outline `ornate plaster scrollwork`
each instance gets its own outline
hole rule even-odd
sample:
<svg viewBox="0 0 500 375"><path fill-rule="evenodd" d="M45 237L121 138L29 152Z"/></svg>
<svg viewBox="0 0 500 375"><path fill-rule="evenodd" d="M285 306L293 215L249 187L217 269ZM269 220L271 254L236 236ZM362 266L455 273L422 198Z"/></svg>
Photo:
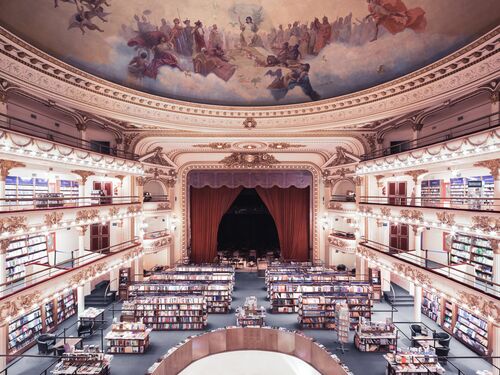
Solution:
<svg viewBox="0 0 500 375"><path fill-rule="evenodd" d="M91 221L97 219L95 218L99 218L99 210L97 209L90 209L86 210L82 210L77 212L76 216L76 220L79 221L86 221L90 220Z"/></svg>
<svg viewBox="0 0 500 375"><path fill-rule="evenodd" d="M400 211L400 217L414 221L420 222L423 221L424 216L422 211L405 209ZM416 234L419 229L419 226L415 224L411 224L414 233Z"/></svg>
<svg viewBox="0 0 500 375"><path fill-rule="evenodd" d="M88 178L89 177L96 174L94 172L83 170L72 170L71 173L73 173L77 175L82 179L82 183L85 184Z"/></svg>
<svg viewBox="0 0 500 375"><path fill-rule="evenodd" d="M145 182L146 182L146 178L144 177L139 177L141 176L137 177L136 178L136 182L138 186L144 186Z"/></svg>
<svg viewBox="0 0 500 375"><path fill-rule="evenodd" d="M111 217L115 216L119 214L120 210L118 207L111 207L108 211L108 215Z"/></svg>
<svg viewBox="0 0 500 375"><path fill-rule="evenodd" d="M77 273L70 278L68 285L68 287L72 287L73 285L77 285L85 281L94 277L99 273L102 272L106 269L106 262L102 262L97 264L89 266L82 270Z"/></svg>
<svg viewBox="0 0 500 375"><path fill-rule="evenodd" d="M381 206L380 211L382 215L387 217L391 216L391 208L387 207L382 207Z"/></svg>
<svg viewBox="0 0 500 375"><path fill-rule="evenodd" d="M378 262L378 257L375 252L372 251L364 247L360 246L358 246L356 251L358 255L365 257L369 261L374 262Z"/></svg>
<svg viewBox="0 0 500 375"><path fill-rule="evenodd" d="M500 229L500 218L498 218L487 216L473 216L472 219L472 228L475 229L479 229L487 232L494 231L499 231Z"/></svg>
<svg viewBox="0 0 500 375"><path fill-rule="evenodd" d="M474 166L479 167L484 167L488 169L493 177L494 177L494 180L498 180L500 176L499 170L500 166L500 159L493 159L491 160L481 161L474 164Z"/></svg>
<svg viewBox="0 0 500 375"><path fill-rule="evenodd" d="M363 179L361 176L357 176L353 178L353 181L356 187L357 185L358 187L362 185Z"/></svg>
<svg viewBox="0 0 500 375"><path fill-rule="evenodd" d="M4 254L6 253L9 246L11 242L11 239L2 239L4 240L0 240L0 254Z"/></svg>
<svg viewBox="0 0 500 375"><path fill-rule="evenodd" d="M61 212L56 212L49 213L45 215L45 217L44 221L45 225L50 226L60 223L63 217L63 213Z"/></svg>
<svg viewBox="0 0 500 375"><path fill-rule="evenodd" d="M33 307L33 305L41 302L41 292L37 290L31 293L18 296L16 299L0 304L0 319L4 320L9 317L14 317L20 314L24 310L28 310Z"/></svg>
<svg viewBox="0 0 500 375"><path fill-rule="evenodd" d="M455 224L455 214L454 214L444 211L440 212L437 212L436 215L437 218L440 223L449 225L450 226L451 226Z"/></svg>
<svg viewBox="0 0 500 375"><path fill-rule="evenodd" d="M460 302L464 303L472 309L476 308L479 310L480 314L486 317L489 317L494 320L497 324L500 323L500 305L490 300L486 300L482 297L480 293L473 294L463 291L459 291L459 298Z"/></svg>
<svg viewBox="0 0 500 375"><path fill-rule="evenodd" d="M164 203L159 203L157 206L157 210L161 211L162 210L167 210L171 208L171 204L168 202Z"/></svg>
<svg viewBox="0 0 500 375"><path fill-rule="evenodd" d="M5 181L5 179L11 169L16 168L21 168L27 166L23 163L17 162L18 161L6 160L0 159L0 179L1 181Z"/></svg>
<svg viewBox="0 0 500 375"><path fill-rule="evenodd" d="M10 217L0 218L0 232L4 232L15 233L20 230L22 230L26 231L28 228L26 223L27 219L26 217L22 216L8 216Z"/></svg>
<svg viewBox="0 0 500 375"><path fill-rule="evenodd" d="M371 213L369 214L373 213L373 208L371 207L366 207L362 206L360 209L361 212L366 213Z"/></svg>
<svg viewBox="0 0 500 375"><path fill-rule="evenodd" d="M428 170L423 169L419 169L417 170L413 170L405 172L405 175L411 176L415 184L417 183L417 181L418 177L426 173L428 173Z"/></svg>
<svg viewBox="0 0 500 375"><path fill-rule="evenodd" d="M383 182L380 181L386 176L382 175L376 175L375 178L377 183L377 187L380 188L384 187L383 186Z"/></svg>
<svg viewBox="0 0 500 375"><path fill-rule="evenodd" d="M403 275L417 281L423 285L429 286L433 283L430 277L422 272L418 269L407 264L399 263L395 262L393 265L395 272Z"/></svg>
<svg viewBox="0 0 500 375"><path fill-rule="evenodd" d="M341 203L337 202L328 202L328 209L337 210L343 211L344 209L343 205Z"/></svg>
<svg viewBox="0 0 500 375"><path fill-rule="evenodd" d="M252 117L248 117L243 121L243 125L245 129L249 129L250 130L256 128L257 124L257 121Z"/></svg>
<svg viewBox="0 0 500 375"><path fill-rule="evenodd" d="M127 211L129 213L137 213L141 211L142 207L141 205L130 205L132 206L128 206Z"/></svg>
<svg viewBox="0 0 500 375"><path fill-rule="evenodd" d="M255 153L239 152L235 152L221 160L220 163L228 167L241 167L245 168L252 167L264 167L274 165L280 162L273 156L267 153Z"/></svg>
<svg viewBox="0 0 500 375"><path fill-rule="evenodd" d="M213 143L203 144L194 144L193 147L198 148L210 148L216 150L230 149L231 147L231 143L225 142L211 142Z"/></svg>

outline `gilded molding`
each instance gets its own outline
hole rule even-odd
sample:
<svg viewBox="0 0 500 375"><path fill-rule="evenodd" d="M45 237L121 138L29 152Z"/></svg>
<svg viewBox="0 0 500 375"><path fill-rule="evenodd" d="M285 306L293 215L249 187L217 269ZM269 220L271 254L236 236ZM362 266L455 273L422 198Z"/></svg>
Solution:
<svg viewBox="0 0 500 375"><path fill-rule="evenodd" d="M380 210L381 214L386 217L390 217L391 215L391 208L387 207L381 207Z"/></svg>
<svg viewBox="0 0 500 375"><path fill-rule="evenodd" d="M17 162L18 161L6 160L0 159L0 179L1 181L5 181L6 176L8 176L10 170L14 168L23 168L27 166L23 163Z"/></svg>
<svg viewBox="0 0 500 375"><path fill-rule="evenodd" d="M474 166L487 168L490 172L490 173L494 178L495 181L499 180L500 175L499 171L500 165L500 159L496 158L498 159L494 159L482 161L475 163L474 162Z"/></svg>
<svg viewBox="0 0 500 375"><path fill-rule="evenodd" d="M442 212L437 212L436 215L437 218L440 223L450 225L448 226L453 226L455 223L455 214L450 213L446 211L440 211Z"/></svg>
<svg viewBox="0 0 500 375"><path fill-rule="evenodd" d="M118 215L120 211L120 208L116 207L110 207L108 211L108 215L111 217Z"/></svg>
<svg viewBox="0 0 500 375"><path fill-rule="evenodd" d="M221 160L220 163L227 167L234 168L256 168L269 167L273 165L280 163L275 157L267 153L261 153L235 152Z"/></svg>
<svg viewBox="0 0 500 375"><path fill-rule="evenodd" d="M329 209L343 211L344 209L343 205L341 203L337 202L328 202L327 207Z"/></svg>
<svg viewBox="0 0 500 375"><path fill-rule="evenodd" d="M286 142L273 142L266 145L271 149L279 150L283 149L296 148L302 148L306 147L306 145L300 144L293 144Z"/></svg>
<svg viewBox="0 0 500 375"><path fill-rule="evenodd" d="M45 225L49 227L60 223L63 217L63 212L59 212L55 211L45 215L45 217L44 221Z"/></svg>
<svg viewBox="0 0 500 375"><path fill-rule="evenodd" d="M28 229L27 222L26 224L27 218L24 216L10 216L8 217L0 218L0 232L7 232L13 234L20 230L27 231Z"/></svg>
<svg viewBox="0 0 500 375"><path fill-rule="evenodd" d="M500 230L500 218L498 218L487 216L473 216L472 219L472 228L475 229L484 230L482 231L488 232L495 231L495 232Z"/></svg>
<svg viewBox="0 0 500 375"><path fill-rule="evenodd" d="M82 180L82 184L85 184L87 181L88 177L95 175L95 173L90 171L82 170L72 170L71 173L78 175Z"/></svg>
<svg viewBox="0 0 500 375"><path fill-rule="evenodd" d="M127 212L130 213L137 213L141 211L142 210L142 206L139 204L135 205L132 205L127 207Z"/></svg>
<svg viewBox="0 0 500 375"><path fill-rule="evenodd" d="M401 274L414 280L425 286L429 287L432 283L431 278L426 274L422 272L417 268L404 263L394 262L393 264L394 272Z"/></svg>
<svg viewBox="0 0 500 375"><path fill-rule="evenodd" d="M494 320L496 324L500 324L500 304L494 302L490 300L486 300L482 297L480 293L471 294L465 291L459 291L459 301L467 305L469 309L474 310L478 310L482 316L487 317Z"/></svg>
<svg viewBox="0 0 500 375"><path fill-rule="evenodd" d="M23 311L28 311L36 304L41 303L41 292L37 290L33 292L28 294L18 296L13 300L0 304L0 317L4 322L8 318L16 317L18 315Z"/></svg>
<svg viewBox="0 0 500 375"><path fill-rule="evenodd" d="M94 264L87 267L78 272L70 278L67 287L73 287L74 285L78 285L87 281L95 277L99 273L103 272L107 267L107 262L102 262L100 263Z"/></svg>
<svg viewBox="0 0 500 375"><path fill-rule="evenodd" d="M243 121L243 125L245 129L252 129L256 128L257 124L257 121L252 117L248 117Z"/></svg>
<svg viewBox="0 0 500 375"><path fill-rule="evenodd" d="M411 177L412 177L414 183L416 184L419 176L424 175L422 174L428 173L428 170L424 169L419 169L417 170L406 171L405 174Z"/></svg>
<svg viewBox="0 0 500 375"><path fill-rule="evenodd" d="M77 221L92 221L99 218L100 214L98 209L85 209L87 210L83 210L77 211L76 218Z"/></svg>
<svg viewBox="0 0 500 375"><path fill-rule="evenodd" d="M191 147L200 148L208 148L216 150L220 150L229 149L231 148L231 143L225 142L211 142L213 143L201 144L195 144Z"/></svg>

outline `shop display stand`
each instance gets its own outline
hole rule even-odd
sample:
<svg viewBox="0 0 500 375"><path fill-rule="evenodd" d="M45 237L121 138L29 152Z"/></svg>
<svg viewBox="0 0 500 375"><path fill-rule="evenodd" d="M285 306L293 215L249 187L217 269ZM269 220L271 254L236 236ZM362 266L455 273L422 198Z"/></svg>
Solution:
<svg viewBox="0 0 500 375"><path fill-rule="evenodd" d="M242 307L238 307L236 313L237 326L242 327L256 326L260 327L264 326L264 320L266 315L264 306L257 306L257 299L254 295L250 297L246 297L244 305Z"/></svg>
<svg viewBox="0 0 500 375"><path fill-rule="evenodd" d="M300 294L299 298L298 319L302 329L336 329L334 312L336 305L346 303L349 309L350 329L356 329L360 318L371 319L372 295L372 287L368 284L360 282L353 282L349 283L341 282L336 284L310 285L303 285L297 290Z"/></svg>
<svg viewBox="0 0 500 375"><path fill-rule="evenodd" d="M488 336L489 326L488 322L474 315L459 307L457 309L457 315L453 331L454 336L460 341L473 350L481 355L485 356L489 355L489 343Z"/></svg>
<svg viewBox="0 0 500 375"><path fill-rule="evenodd" d="M377 322L367 322L363 321L358 327L355 334L354 342L357 349L364 352L387 352L396 350L397 344L397 332L394 325L391 323Z"/></svg>
<svg viewBox="0 0 500 375"><path fill-rule="evenodd" d="M409 348L407 351L399 350L394 353L388 353L383 356L387 361L387 375L393 375L402 373L407 374L444 374L445 372L444 368L438 363L438 357L435 352L434 348L425 349L421 347L419 348Z"/></svg>
<svg viewBox="0 0 500 375"><path fill-rule="evenodd" d="M57 363L52 371L52 374L57 375L71 375L75 374L84 375L106 375L110 374L110 363L113 357L111 355L107 355L99 351L98 347L87 346L82 350L75 350L70 353L63 353L61 360Z"/></svg>
<svg viewBox="0 0 500 375"><path fill-rule="evenodd" d="M122 321L127 321L130 319L136 322L142 322L149 328L156 330L201 330L205 328L207 324L207 306L205 297L193 295L179 295L177 296L168 296L156 297L154 296L137 298L132 301L124 302L122 309L125 312L122 315Z"/></svg>
<svg viewBox="0 0 500 375"><path fill-rule="evenodd" d="M436 322L440 319L441 314L440 309L441 302L441 298L437 295L423 289L423 296L421 309L422 313L428 317Z"/></svg>
<svg viewBox="0 0 500 375"><path fill-rule="evenodd" d="M208 282L192 282L174 283L164 282L160 280L147 281L135 283L129 286L129 297L133 298L154 295L158 296L181 295L201 295L205 297L209 313L228 313L231 307L232 295L232 291L229 284L214 283Z"/></svg>
<svg viewBox="0 0 500 375"><path fill-rule="evenodd" d="M336 350L341 350L343 354L349 350L345 348L345 344L348 342L349 336L349 328L350 324L349 311L347 304L337 304L335 307L336 329L339 346Z"/></svg>
<svg viewBox="0 0 500 375"><path fill-rule="evenodd" d="M112 329L105 337L107 344L107 349L108 353L113 353L117 354L121 353L134 354L140 354L144 353L149 345L149 336L152 329L146 327L146 325L142 323L133 323L122 322L112 324Z"/></svg>
<svg viewBox="0 0 500 375"><path fill-rule="evenodd" d="M42 333L43 327L43 320L40 308L34 310L10 322L8 328L8 350L9 354L14 354L32 344L37 336Z"/></svg>

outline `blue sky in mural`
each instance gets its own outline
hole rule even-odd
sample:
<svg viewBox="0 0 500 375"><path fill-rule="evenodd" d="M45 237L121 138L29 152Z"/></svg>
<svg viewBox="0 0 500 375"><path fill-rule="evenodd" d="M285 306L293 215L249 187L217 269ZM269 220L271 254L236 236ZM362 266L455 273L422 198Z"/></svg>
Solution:
<svg viewBox="0 0 500 375"><path fill-rule="evenodd" d="M125 86L174 99L203 103L241 106L250 105L279 105L320 100L356 92L400 77L436 61L495 27L499 22L500 2L493 0L470 1L466 0L387 0L277 1L265 0L246 2L232 0L167 2L159 0L17 0L10 2L3 1L0 22L4 27L56 57L97 76Z"/></svg>

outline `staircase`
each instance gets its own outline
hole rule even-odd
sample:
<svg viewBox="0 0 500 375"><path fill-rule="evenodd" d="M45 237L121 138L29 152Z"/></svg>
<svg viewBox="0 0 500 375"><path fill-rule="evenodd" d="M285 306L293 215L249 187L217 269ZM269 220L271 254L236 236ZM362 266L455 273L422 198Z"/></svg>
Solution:
<svg viewBox="0 0 500 375"><path fill-rule="evenodd" d="M384 292L384 299L391 305L395 307L402 306L414 306L414 298L407 291L392 282L391 284L392 287L390 292ZM395 294L393 294L393 289L394 291Z"/></svg>
<svg viewBox="0 0 500 375"><path fill-rule="evenodd" d="M89 295L85 296L85 307L99 307L103 308L115 301L116 297L116 291L111 291L108 289L109 281L103 281L97 284L95 289Z"/></svg>

